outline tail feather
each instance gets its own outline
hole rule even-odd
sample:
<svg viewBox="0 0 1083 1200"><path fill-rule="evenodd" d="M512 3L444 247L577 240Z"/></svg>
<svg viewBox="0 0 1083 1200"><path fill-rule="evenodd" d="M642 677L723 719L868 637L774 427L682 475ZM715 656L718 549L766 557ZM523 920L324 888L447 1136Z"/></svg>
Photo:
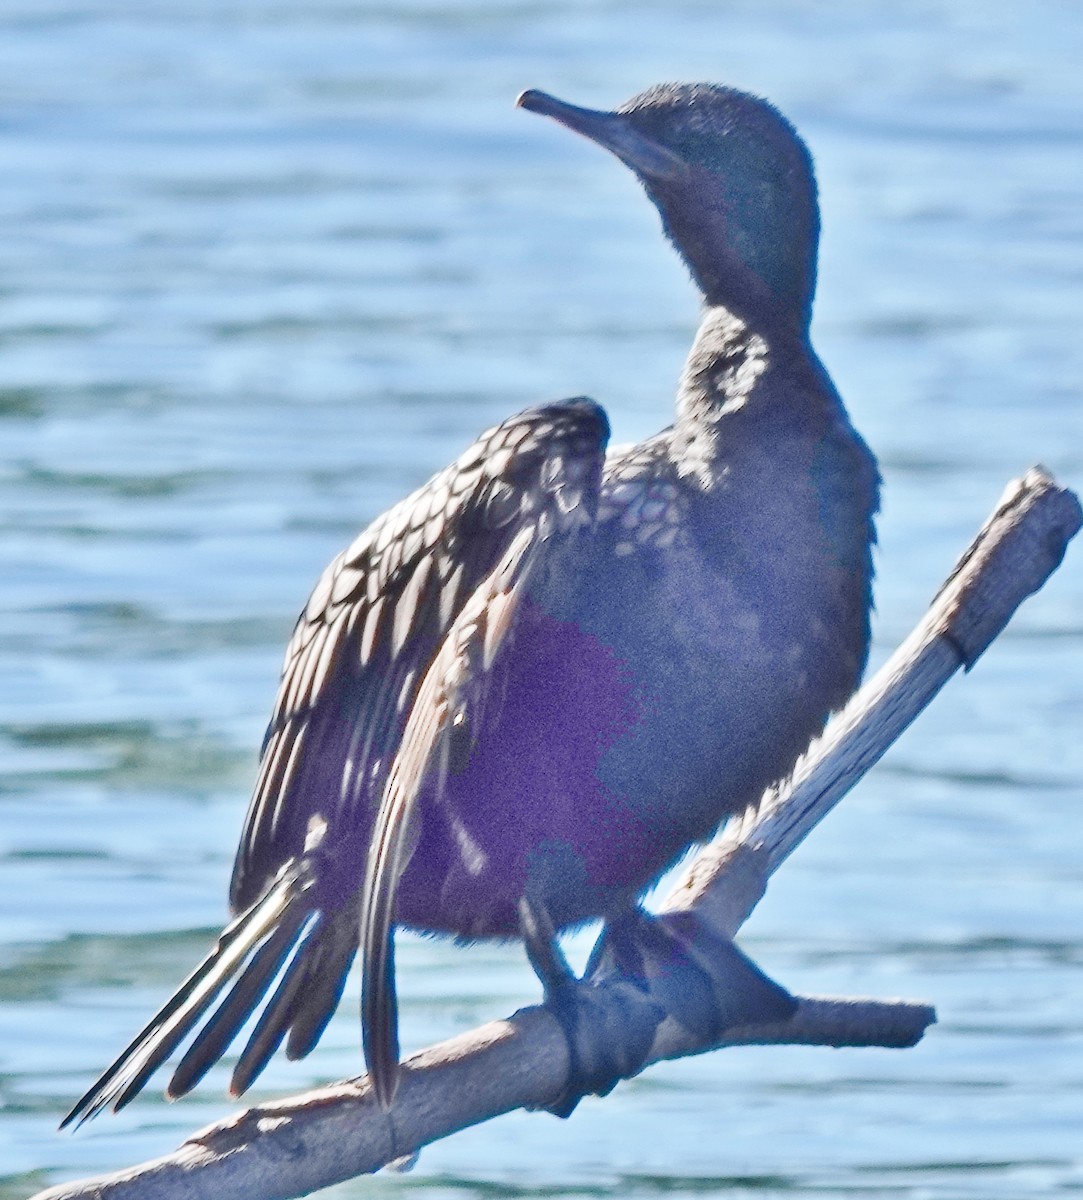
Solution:
<svg viewBox="0 0 1083 1200"><path fill-rule="evenodd" d="M88 1091L73 1105L60 1127L77 1126L108 1108L118 1111L139 1092L152 1074L203 1019L218 997L229 989L224 1001L203 1028L177 1068L169 1087L170 1096L182 1095L200 1079L262 999L299 939L304 937L315 908L314 892L297 869L282 875L261 899L233 920L221 934L215 946ZM267 1061L263 1057L257 1070L249 1070L249 1083Z"/></svg>
<svg viewBox="0 0 1083 1200"><path fill-rule="evenodd" d="M355 914L351 908L335 914L323 927L318 945L305 955L305 986L303 1007L296 1014L290 1027L286 1048L287 1059L295 1060L305 1057L315 1046L339 1002L357 949L358 929Z"/></svg>
<svg viewBox="0 0 1083 1200"><path fill-rule="evenodd" d="M297 999L302 993L306 975L296 958L280 980L271 998L264 1009L233 1071L229 1091L235 1097L242 1095L262 1071L281 1043L294 1017ZM308 933L309 938L319 925L319 921Z"/></svg>
<svg viewBox="0 0 1083 1200"><path fill-rule="evenodd" d="M171 1078L167 1090L169 1099L178 1098L193 1089L222 1055L256 1007L295 947L300 929L309 916L298 904L284 912L279 923L253 955L244 972L186 1050Z"/></svg>

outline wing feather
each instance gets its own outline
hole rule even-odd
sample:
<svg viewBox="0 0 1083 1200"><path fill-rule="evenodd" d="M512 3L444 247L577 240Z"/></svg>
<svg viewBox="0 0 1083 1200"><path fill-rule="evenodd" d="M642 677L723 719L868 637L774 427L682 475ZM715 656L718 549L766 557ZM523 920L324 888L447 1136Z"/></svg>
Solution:
<svg viewBox="0 0 1083 1200"><path fill-rule="evenodd" d="M342 845L343 833L358 832L361 844L342 856L353 864L363 849L384 789L391 758L423 674L463 604L497 564L520 529L546 513L573 528L576 507L595 498L608 429L603 412L590 401L579 399L532 409L487 432L451 466L383 516L328 566L302 614L288 648L274 714L266 736L259 776L234 869L230 901L238 912L254 901L288 860L301 854L311 819L317 815L330 826L329 845ZM292 746L303 730L310 730L300 770L287 771ZM360 741L349 736L357 726L366 732Z"/></svg>
<svg viewBox="0 0 1083 1200"><path fill-rule="evenodd" d="M538 524L523 527L500 562L473 593L454 622L421 685L390 773L370 843L363 899L360 942L363 954L362 995L362 1024L364 1048L378 1100L385 1109L391 1106L397 1082L398 1053L397 1006L393 965L393 914L395 890L406 864L406 851L419 792L433 770L438 770L446 760L448 737L456 720L467 717L471 696L478 697L485 691L486 677L507 634L515 608L528 582L542 545Z"/></svg>
<svg viewBox="0 0 1083 1200"><path fill-rule="evenodd" d="M243 1092L289 1032L290 1056L308 1053L335 1007L359 940L366 858L374 824L380 828L366 914L366 949L389 983L370 992L380 1045L393 1045L396 1023L391 962L390 920L408 824L421 780L447 756L445 709L481 713L486 669L513 628L516 596L551 542L594 519L608 428L603 412L589 400L579 399L532 409L487 432L452 465L369 527L324 572L297 622L290 643L233 872L229 899L235 916L212 951L71 1111L65 1123L85 1120L106 1107L124 1105L179 1044L203 1023L170 1083L175 1096L195 1084L252 1014L263 1008L234 1072L231 1091ZM396 1048L384 1077L393 1089Z"/></svg>

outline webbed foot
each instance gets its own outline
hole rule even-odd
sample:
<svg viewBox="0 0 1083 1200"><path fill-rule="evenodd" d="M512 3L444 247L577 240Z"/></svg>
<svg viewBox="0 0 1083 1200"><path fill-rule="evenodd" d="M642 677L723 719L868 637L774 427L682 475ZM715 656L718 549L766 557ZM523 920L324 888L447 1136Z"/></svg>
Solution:
<svg viewBox="0 0 1083 1200"><path fill-rule="evenodd" d="M646 1065L659 1023L668 1016L706 1040L721 1037L725 1030L738 1025L783 1020L796 1010L792 995L768 977L728 939L712 932L690 913L671 913L655 918L635 907L606 923L582 980L575 976L560 949L546 911L524 899L520 908L522 932L530 961L543 984L546 1004L561 1025L568 1047L570 1066L565 1090L547 1110L566 1118L585 1094L607 1095L619 1081L637 1074Z"/></svg>
<svg viewBox="0 0 1083 1200"><path fill-rule="evenodd" d="M563 1092L547 1109L555 1115L566 1119L586 1094L606 1095L622 1080L641 1070L663 1010L635 985L615 980L602 985L587 977L579 980L571 969L558 944L556 934L545 910L524 899L520 904L521 927L528 957L543 986L546 1004L562 1028L568 1048L569 1062L568 1078Z"/></svg>

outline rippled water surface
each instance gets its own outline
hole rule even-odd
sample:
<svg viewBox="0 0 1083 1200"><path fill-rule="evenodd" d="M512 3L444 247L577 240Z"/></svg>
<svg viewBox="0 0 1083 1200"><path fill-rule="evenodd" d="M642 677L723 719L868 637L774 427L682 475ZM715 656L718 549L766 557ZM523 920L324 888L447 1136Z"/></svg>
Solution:
<svg viewBox="0 0 1083 1200"><path fill-rule="evenodd" d="M663 425L695 320L695 298L635 184L605 155L510 106L524 85L607 107L660 78L715 78L771 95L801 127L817 156L826 223L816 341L885 470L876 653L881 658L907 630L1010 476L1039 459L1075 486L1083 479L1083 22L1072 0L806 4L798 0L305 0L7 0L0 9L0 1198L155 1155L227 1109L220 1070L190 1100L168 1107L153 1088L121 1116L60 1136L56 1120L197 958L223 917L225 884L286 635L319 568L364 522L452 457L484 426L537 399L587 392L609 407L619 441ZM799 991L915 996L936 1002L941 1021L913 1052L747 1049L661 1066L563 1122L519 1113L426 1150L414 1172L344 1185L340 1195L936 1197L1005 1200L1083 1192L1083 552L1078 548L971 675L957 681L781 873L744 939L772 973ZM403 938L404 1041L416 1047L535 999L538 989L515 947L456 948ZM350 999L308 1061L273 1064L256 1095L278 1095L358 1070L356 1000Z"/></svg>

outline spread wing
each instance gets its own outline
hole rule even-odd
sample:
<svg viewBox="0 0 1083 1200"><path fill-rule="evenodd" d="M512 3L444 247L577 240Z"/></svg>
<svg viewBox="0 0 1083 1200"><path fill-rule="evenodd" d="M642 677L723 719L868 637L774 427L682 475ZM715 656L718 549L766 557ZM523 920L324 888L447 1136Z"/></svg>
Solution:
<svg viewBox="0 0 1083 1200"><path fill-rule="evenodd" d="M243 1093L288 1033L287 1054L297 1058L311 1050L336 1006L358 943L362 887L373 825L420 686L450 632L459 646L471 612L497 587L512 595L552 538L573 530L594 515L608 426L602 409L583 398L530 409L488 431L452 465L379 519L327 567L297 623L288 651L234 868L229 899L235 916L215 947L67 1116L65 1124L129 1102L154 1071L201 1022L168 1087L174 1097L194 1087L257 1008L263 1010L234 1070L231 1091ZM426 717L418 717L396 776L423 779L438 743Z"/></svg>
<svg viewBox="0 0 1083 1200"><path fill-rule="evenodd" d="M582 498L596 496L607 425L603 411L589 400L578 399L528 410L485 433L456 462L378 520L326 568L296 626L290 643L234 868L230 900L235 912L244 910L268 888L285 862L321 844L361 881L372 824L392 760L423 675L466 602L491 573L521 531L547 519L551 530L579 519Z"/></svg>

